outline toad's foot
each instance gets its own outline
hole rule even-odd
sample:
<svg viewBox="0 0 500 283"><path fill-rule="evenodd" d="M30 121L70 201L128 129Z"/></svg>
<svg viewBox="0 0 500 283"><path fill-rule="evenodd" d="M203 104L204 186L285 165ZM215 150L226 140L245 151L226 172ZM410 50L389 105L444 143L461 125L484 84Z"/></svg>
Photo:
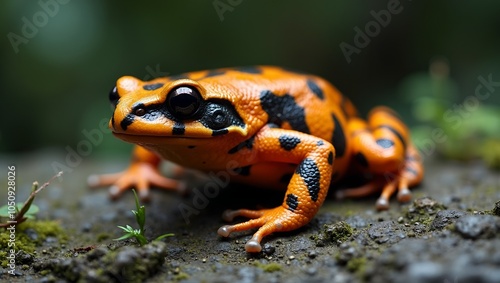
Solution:
<svg viewBox="0 0 500 283"><path fill-rule="evenodd" d="M241 209L232 211L228 210L223 213L223 219L227 221L231 221L236 217L240 216L250 218L252 219L239 224L231 225L227 225L223 226L218 229L218 234L224 237L228 237L232 232L243 231L255 228L260 228L245 245L246 251L250 253L256 253L261 251L262 249L260 242L265 236L275 232L291 231L301 227L309 222L311 219L305 216L292 211L282 206L280 206L272 209L254 210Z"/></svg>

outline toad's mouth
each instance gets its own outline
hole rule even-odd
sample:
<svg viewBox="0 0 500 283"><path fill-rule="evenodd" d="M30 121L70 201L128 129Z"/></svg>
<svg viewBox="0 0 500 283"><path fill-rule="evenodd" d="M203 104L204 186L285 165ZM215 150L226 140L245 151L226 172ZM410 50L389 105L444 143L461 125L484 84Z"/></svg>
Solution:
<svg viewBox="0 0 500 283"><path fill-rule="evenodd" d="M120 133L113 132L113 135L118 138L127 142L141 145L144 144L180 144L191 143L196 140L201 140L214 137L210 136L185 136L187 135L179 136L166 136L144 135L136 135L132 134Z"/></svg>

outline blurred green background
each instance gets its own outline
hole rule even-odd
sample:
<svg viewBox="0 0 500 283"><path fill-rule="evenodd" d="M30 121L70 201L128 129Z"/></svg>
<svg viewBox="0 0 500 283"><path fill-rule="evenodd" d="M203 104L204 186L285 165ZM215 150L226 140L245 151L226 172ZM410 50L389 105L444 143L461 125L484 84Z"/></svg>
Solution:
<svg viewBox="0 0 500 283"><path fill-rule="evenodd" d="M434 127L446 109L474 94L480 76L492 75L494 81L500 81L500 1L326 1L264 1L236 0L194 1L98 1L56 0L22 1L0 2L2 42L1 46L1 106L0 152L7 154L28 153L48 148L65 152L68 146L75 149L85 137L82 130L99 129L99 123L112 114L107 95L118 77L131 74L142 79L203 69L234 66L264 64L285 66L324 76L353 100L364 115L375 105L385 104L395 108L411 126L428 124ZM105 133L103 141L94 146L92 154L119 153L128 154L127 145ZM368 27L372 34L361 48L347 58L340 47L342 42L355 47L356 27L364 31ZM387 8L399 11L377 27L374 14L383 16ZM480 104L499 105L500 88ZM440 89L434 90L436 79L444 86ZM433 71L429 73L431 62L438 62ZM427 96L426 102L418 100Z"/></svg>

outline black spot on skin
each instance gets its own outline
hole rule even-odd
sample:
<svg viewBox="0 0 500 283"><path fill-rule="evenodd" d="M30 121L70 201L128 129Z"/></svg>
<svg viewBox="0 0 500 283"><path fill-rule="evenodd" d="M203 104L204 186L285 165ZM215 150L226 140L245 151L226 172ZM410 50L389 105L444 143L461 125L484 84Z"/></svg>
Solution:
<svg viewBox="0 0 500 283"><path fill-rule="evenodd" d="M278 96L268 90L261 91L260 99L262 108L268 115L268 123L272 123L277 125L281 127L283 122L287 122L291 125L292 129L305 133L309 134L310 132L305 120L305 111L303 107L297 105L293 97L288 94L282 96Z"/></svg>
<svg viewBox="0 0 500 283"><path fill-rule="evenodd" d="M281 177L279 182L282 183L288 184L290 181L293 175L293 173L288 173L286 174L285 174Z"/></svg>
<svg viewBox="0 0 500 283"><path fill-rule="evenodd" d="M122 129L126 131L129 125L133 123L135 115L129 114L121 121L120 125Z"/></svg>
<svg viewBox="0 0 500 283"><path fill-rule="evenodd" d="M415 157L410 155L406 155L405 158L406 161L416 161L416 158Z"/></svg>
<svg viewBox="0 0 500 283"><path fill-rule="evenodd" d="M230 131L227 129L222 129L218 130L213 130L212 135L213 136L218 136L227 134Z"/></svg>
<svg viewBox="0 0 500 283"><path fill-rule="evenodd" d="M233 70L245 73L254 74L261 74L262 72L261 68L260 68L256 66L245 66L241 67L233 68Z"/></svg>
<svg viewBox="0 0 500 283"><path fill-rule="evenodd" d="M392 140L386 139L380 139L376 140L376 143L383 148L386 149L390 148L394 146L394 142Z"/></svg>
<svg viewBox="0 0 500 283"><path fill-rule="evenodd" d="M149 90L147 91L155 90L162 87L165 84L161 83L154 83L156 84L152 84L144 85L143 88L145 90Z"/></svg>
<svg viewBox="0 0 500 283"><path fill-rule="evenodd" d="M252 136L252 137L244 141L236 146L232 148L228 151L228 154L233 154L244 148L252 149L253 147L255 136Z"/></svg>
<svg viewBox="0 0 500 283"><path fill-rule="evenodd" d="M172 130L172 134L175 135L183 135L185 132L185 125L183 123L177 122L176 122Z"/></svg>
<svg viewBox="0 0 500 283"><path fill-rule="evenodd" d="M206 74L204 78L206 78L222 75L226 73L226 71L218 69L214 69L216 70L211 70Z"/></svg>
<svg viewBox="0 0 500 283"><path fill-rule="evenodd" d="M286 199L286 203L290 211L295 211L299 205L298 198L296 195L292 194L287 194Z"/></svg>
<svg viewBox="0 0 500 283"><path fill-rule="evenodd" d="M368 168L369 165L367 160L365 156L360 152L358 152L358 153L354 155L354 158L362 167L367 168Z"/></svg>
<svg viewBox="0 0 500 283"><path fill-rule="evenodd" d="M191 145L189 145L188 147L189 149L193 149L197 146Z"/></svg>
<svg viewBox="0 0 500 283"><path fill-rule="evenodd" d="M317 145L318 147L324 145L324 142L320 140L317 142Z"/></svg>
<svg viewBox="0 0 500 283"><path fill-rule="evenodd" d="M294 149L301 141L299 138L292 136L287 135L283 135L279 137L279 140L281 148L286 149L284 150L290 151Z"/></svg>
<svg viewBox="0 0 500 283"><path fill-rule="evenodd" d="M333 152L330 151L328 157L328 162L331 166L333 163L333 158L334 160Z"/></svg>
<svg viewBox="0 0 500 283"><path fill-rule="evenodd" d="M418 173L415 169L408 167L407 168L406 166L405 171L410 173L414 175L415 176L419 175L418 174Z"/></svg>
<svg viewBox="0 0 500 283"><path fill-rule="evenodd" d="M251 165L246 166L233 169L233 172L241 176L249 176L250 174Z"/></svg>
<svg viewBox="0 0 500 283"><path fill-rule="evenodd" d="M322 100L324 99L324 96L323 91L313 80L309 79L307 81L307 85L312 92L319 98Z"/></svg>
<svg viewBox="0 0 500 283"><path fill-rule="evenodd" d="M318 200L319 193L320 187L320 172L318 167L313 159L307 158L301 162L296 170L296 173L299 174L304 181L308 189L311 200L316 201Z"/></svg>
<svg viewBox="0 0 500 283"><path fill-rule="evenodd" d="M401 142L403 146L403 148L406 148L406 142L402 135L397 130L390 126L384 125L377 127L380 128L384 128L389 130L395 134Z"/></svg>
<svg viewBox="0 0 500 283"><path fill-rule="evenodd" d="M338 157L342 157L345 153L346 149L346 141L344 133L341 125L337 118L334 114L332 114L332 118L334 122L334 130L332 139L332 143L335 149L337 158Z"/></svg>

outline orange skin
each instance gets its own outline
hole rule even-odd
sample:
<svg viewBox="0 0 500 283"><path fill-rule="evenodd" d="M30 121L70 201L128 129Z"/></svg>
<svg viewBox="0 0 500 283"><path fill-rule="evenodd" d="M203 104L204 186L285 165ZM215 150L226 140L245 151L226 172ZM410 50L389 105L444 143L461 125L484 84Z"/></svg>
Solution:
<svg viewBox="0 0 500 283"><path fill-rule="evenodd" d="M326 197L331 181L337 181L347 175L372 176L367 185L337 192L337 197L356 197L382 192L375 206L380 210L388 208L390 196L397 190L399 202L408 202L411 197L409 187L420 183L423 176L423 168L417 151L410 141L408 130L393 111L384 107L374 108L366 122L358 117L354 105L329 83L320 77L292 72L278 67L259 66L253 67L220 69L187 73L180 76L160 78L146 82L127 76L120 78L109 98L116 107L109 125L115 136L125 141L137 144L130 167L122 173L90 177L90 186L110 186L110 196L116 197L129 188L135 186L143 199L148 197L149 186L153 186L174 190L184 189L184 183L163 177L157 169L162 158L183 166L207 172L218 172L232 170L231 181L269 187L287 187L283 205L271 209L226 211L222 217L229 222L239 215L252 219L239 224L222 226L217 233L226 238L233 232L259 228L245 246L246 252L261 252L261 240L270 233L295 230L307 224L316 214Z"/></svg>

